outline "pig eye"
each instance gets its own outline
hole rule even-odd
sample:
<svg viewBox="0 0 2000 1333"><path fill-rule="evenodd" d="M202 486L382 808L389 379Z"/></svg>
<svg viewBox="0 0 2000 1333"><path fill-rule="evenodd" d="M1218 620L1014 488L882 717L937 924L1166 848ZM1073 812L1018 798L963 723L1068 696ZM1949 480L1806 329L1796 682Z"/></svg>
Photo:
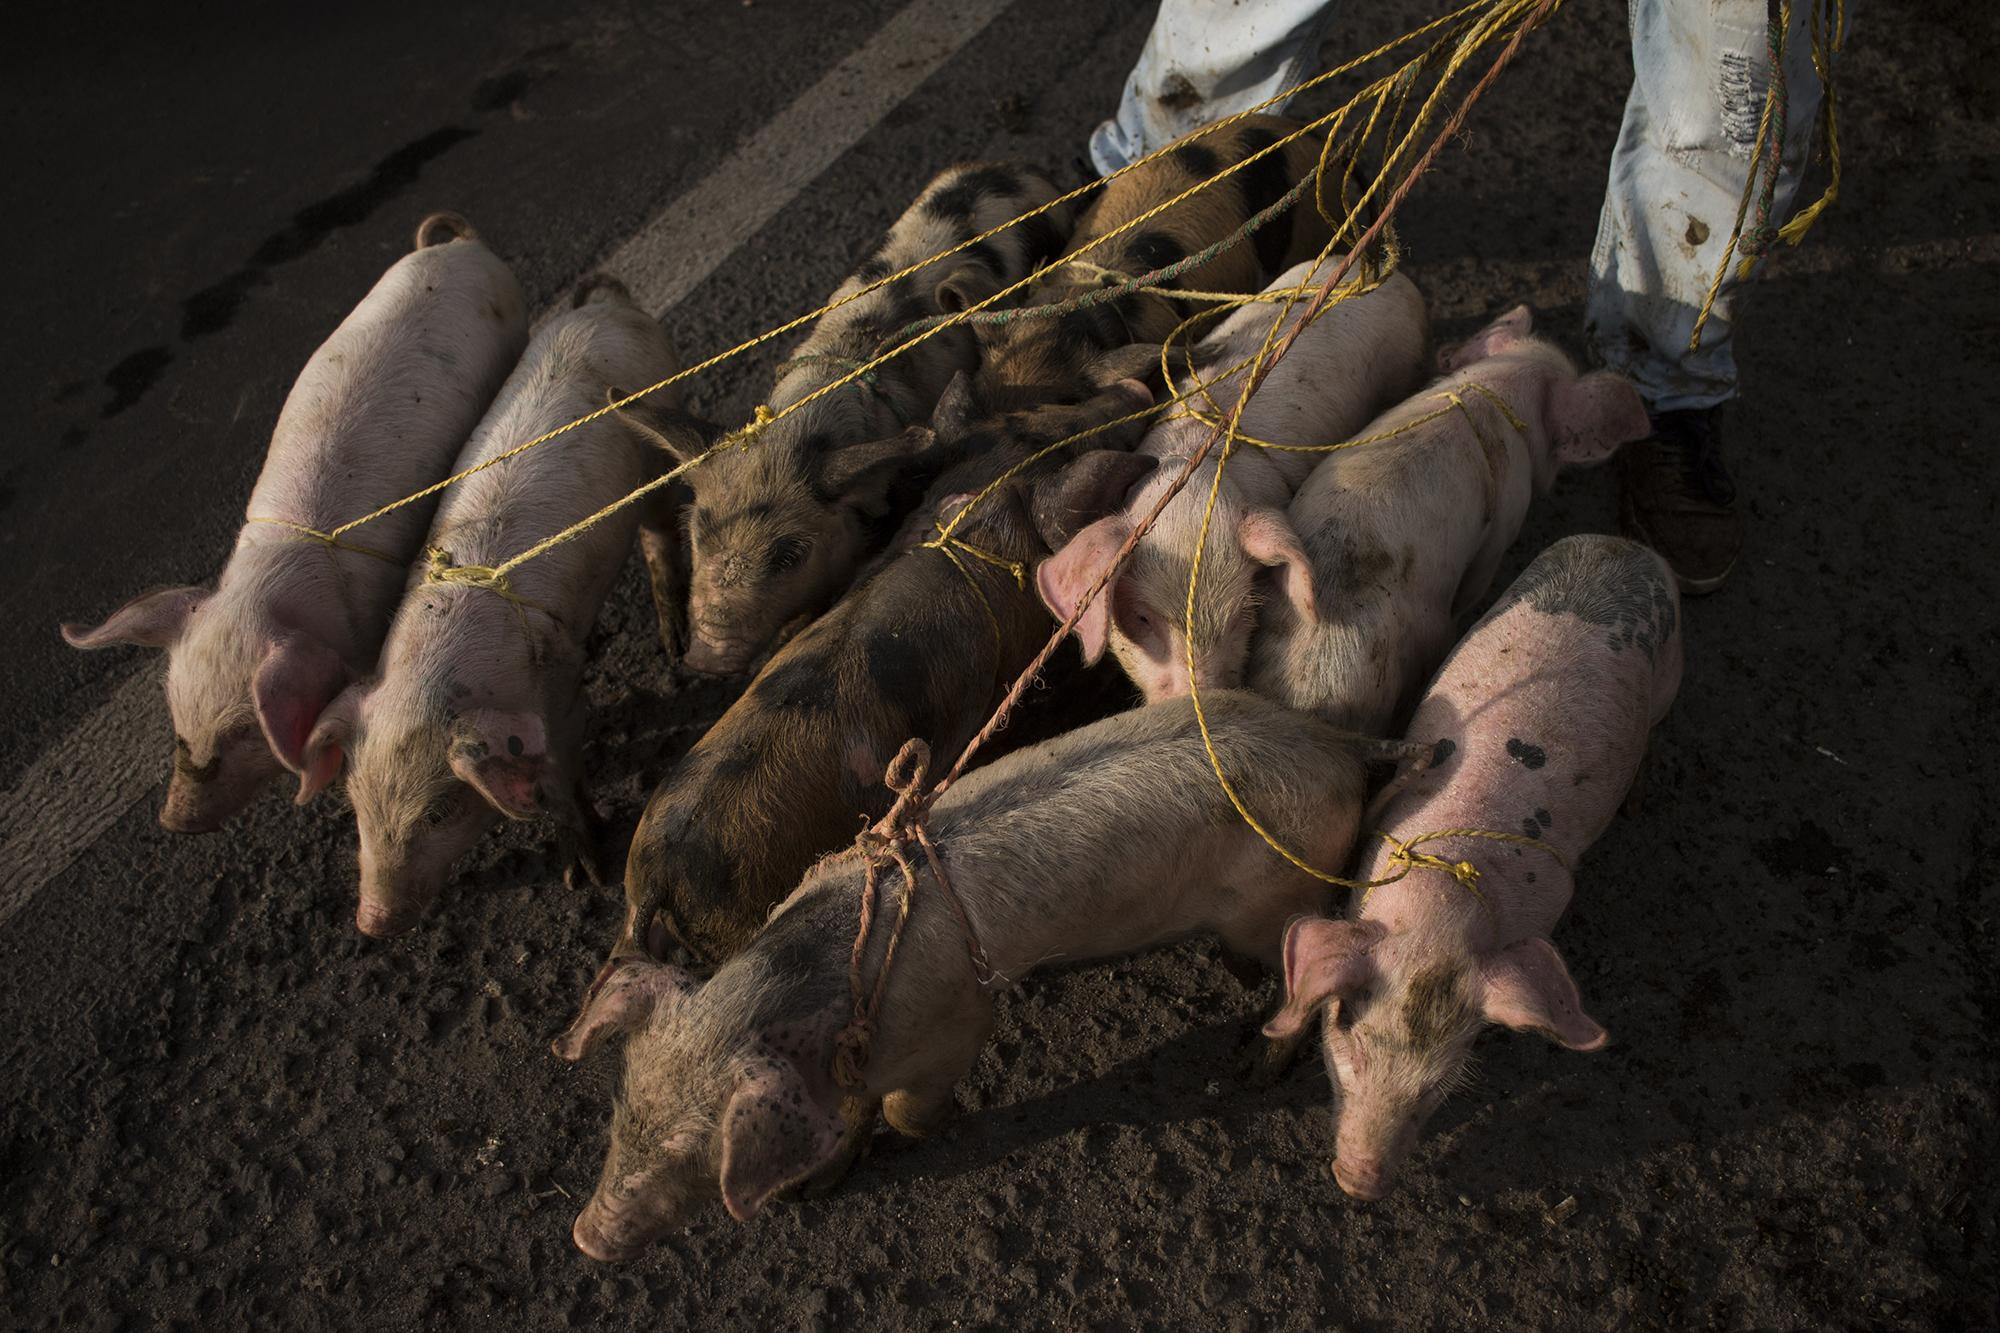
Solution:
<svg viewBox="0 0 2000 1333"><path fill-rule="evenodd" d="M425 809L422 818L427 827L435 828L443 824L450 815L452 803L448 795L432 801Z"/></svg>
<svg viewBox="0 0 2000 1333"><path fill-rule="evenodd" d="M810 548L810 543L805 539L794 537L786 537L774 543L767 559L769 571L774 574L793 567L804 557Z"/></svg>

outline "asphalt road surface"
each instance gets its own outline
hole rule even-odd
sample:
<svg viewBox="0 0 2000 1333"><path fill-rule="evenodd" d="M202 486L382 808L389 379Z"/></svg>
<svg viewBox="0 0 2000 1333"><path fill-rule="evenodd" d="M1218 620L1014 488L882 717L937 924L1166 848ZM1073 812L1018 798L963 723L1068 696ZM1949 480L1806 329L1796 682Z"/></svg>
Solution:
<svg viewBox="0 0 2000 1333"><path fill-rule="evenodd" d="M628 274L686 351L710 352L818 302L936 169L965 156L1016 155L1064 171L1115 97L1151 15L1147 0L761 0L693 6L534 1L497 5L93 7L9 18L1 142L10 192L0 524L8 716L0 747L0 1303L19 1327L1102 1326L1990 1327L1996 1310L1996 777L1994 364L2000 358L1996 18L1983 4L1867 4L1845 68L1845 188L1803 249L1773 259L1740 331L1746 394L1727 431L1752 521L1750 552L1725 592L1687 607L1688 682L1656 748L1644 803L1593 849L1559 941L1616 1046L1595 1057L1489 1034L1475 1084L1446 1107L1391 1200L1362 1206L1334 1187L1325 1075L1315 1065L1260 1094L1234 1082L1231 1053L1271 994L1245 991L1203 943L1032 980L1009 998L951 1129L919 1144L886 1137L839 1191L738 1225L716 1212L629 1268L596 1268L570 1247L569 1224L600 1163L612 1066L562 1067L547 1052L618 924L617 892L568 891L536 831L490 839L422 928L384 945L353 931L354 834L334 803L298 812L275 790L222 835L181 839L155 824L171 743L150 655L66 649L56 622L100 615L144 586L207 580L227 553L277 409L302 361L437 207L470 215L543 308L601 263ZM1408 258L1445 336L1524 298L1562 335L1576 328L1603 171L1629 74L1621 6L1575 3L1535 38L1408 206ZM601 619L588 686L601 803L628 828L646 792L731 697L731 684L676 685L660 673L636 561ZM1614 524L1610 476L1583 474L1539 508L1498 586L1552 538ZM1351 55L1428 15L1406 1L1347 7L1327 50ZM704 410L740 419L776 359L769 350L696 385Z"/></svg>

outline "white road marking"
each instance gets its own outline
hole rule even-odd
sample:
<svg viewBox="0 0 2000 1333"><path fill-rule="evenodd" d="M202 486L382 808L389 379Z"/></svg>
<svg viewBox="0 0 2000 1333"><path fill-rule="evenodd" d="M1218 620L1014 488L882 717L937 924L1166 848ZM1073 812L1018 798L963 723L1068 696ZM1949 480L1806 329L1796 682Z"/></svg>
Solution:
<svg viewBox="0 0 2000 1333"><path fill-rule="evenodd" d="M815 85L751 136L714 172L666 207L612 254L602 269L626 283L642 308L660 313L682 300L754 233L1011 5L1012 0L913 0L863 45L833 67Z"/></svg>
<svg viewBox="0 0 2000 1333"><path fill-rule="evenodd" d="M158 671L140 669L121 683L108 701L39 757L13 789L0 799L0 926L10 919L42 886L65 870L135 804L145 799L162 782L173 742Z"/></svg>
<svg viewBox="0 0 2000 1333"><path fill-rule="evenodd" d="M786 205L1011 5L1013 0L914 0L735 150L715 171L657 214L601 267L627 283L643 308L660 311L679 302ZM129 811L162 783L172 741L157 670L145 669L125 679L103 706L39 756L0 802L0 926Z"/></svg>

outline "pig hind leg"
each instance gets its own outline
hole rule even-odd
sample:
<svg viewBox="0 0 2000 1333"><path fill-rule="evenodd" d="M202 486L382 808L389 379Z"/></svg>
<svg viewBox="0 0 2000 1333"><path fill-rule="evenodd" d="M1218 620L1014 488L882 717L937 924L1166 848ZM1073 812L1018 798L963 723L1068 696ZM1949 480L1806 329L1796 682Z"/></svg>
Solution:
<svg viewBox="0 0 2000 1333"><path fill-rule="evenodd" d="M567 864L564 873L565 885L573 889L581 888L585 882L592 886L602 887L610 882L604 852L606 826L597 812L585 784L579 779L573 789L571 800L558 818L560 852Z"/></svg>
<svg viewBox="0 0 2000 1333"><path fill-rule="evenodd" d="M669 671L678 665L686 643L688 582L677 519L679 500L669 489L648 498L640 530L641 553L647 568L663 651Z"/></svg>

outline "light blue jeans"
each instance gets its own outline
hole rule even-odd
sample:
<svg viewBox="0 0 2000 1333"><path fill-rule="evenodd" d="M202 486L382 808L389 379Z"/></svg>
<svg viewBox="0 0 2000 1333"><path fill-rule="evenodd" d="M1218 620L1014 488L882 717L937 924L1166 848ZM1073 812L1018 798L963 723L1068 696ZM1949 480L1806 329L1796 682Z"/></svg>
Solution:
<svg viewBox="0 0 2000 1333"><path fill-rule="evenodd" d="M1700 351L1687 350L1694 320L1719 264L1743 190L1769 76L1767 0L1629 0L1634 79L1615 146L1595 245L1585 314L1587 342L1601 362L1631 377L1653 411L1710 407L1736 395L1737 374L1732 344L1734 263L1703 330ZM1100 126L1089 143L1093 164L1107 173L1211 121L1255 105L1309 76L1332 0L1164 0L1113 119ZM1770 213L1774 227L1790 216L1811 150L1822 90L1811 59L1810 0L1799 0L1787 38L1784 63L1788 98L1782 165Z"/></svg>

